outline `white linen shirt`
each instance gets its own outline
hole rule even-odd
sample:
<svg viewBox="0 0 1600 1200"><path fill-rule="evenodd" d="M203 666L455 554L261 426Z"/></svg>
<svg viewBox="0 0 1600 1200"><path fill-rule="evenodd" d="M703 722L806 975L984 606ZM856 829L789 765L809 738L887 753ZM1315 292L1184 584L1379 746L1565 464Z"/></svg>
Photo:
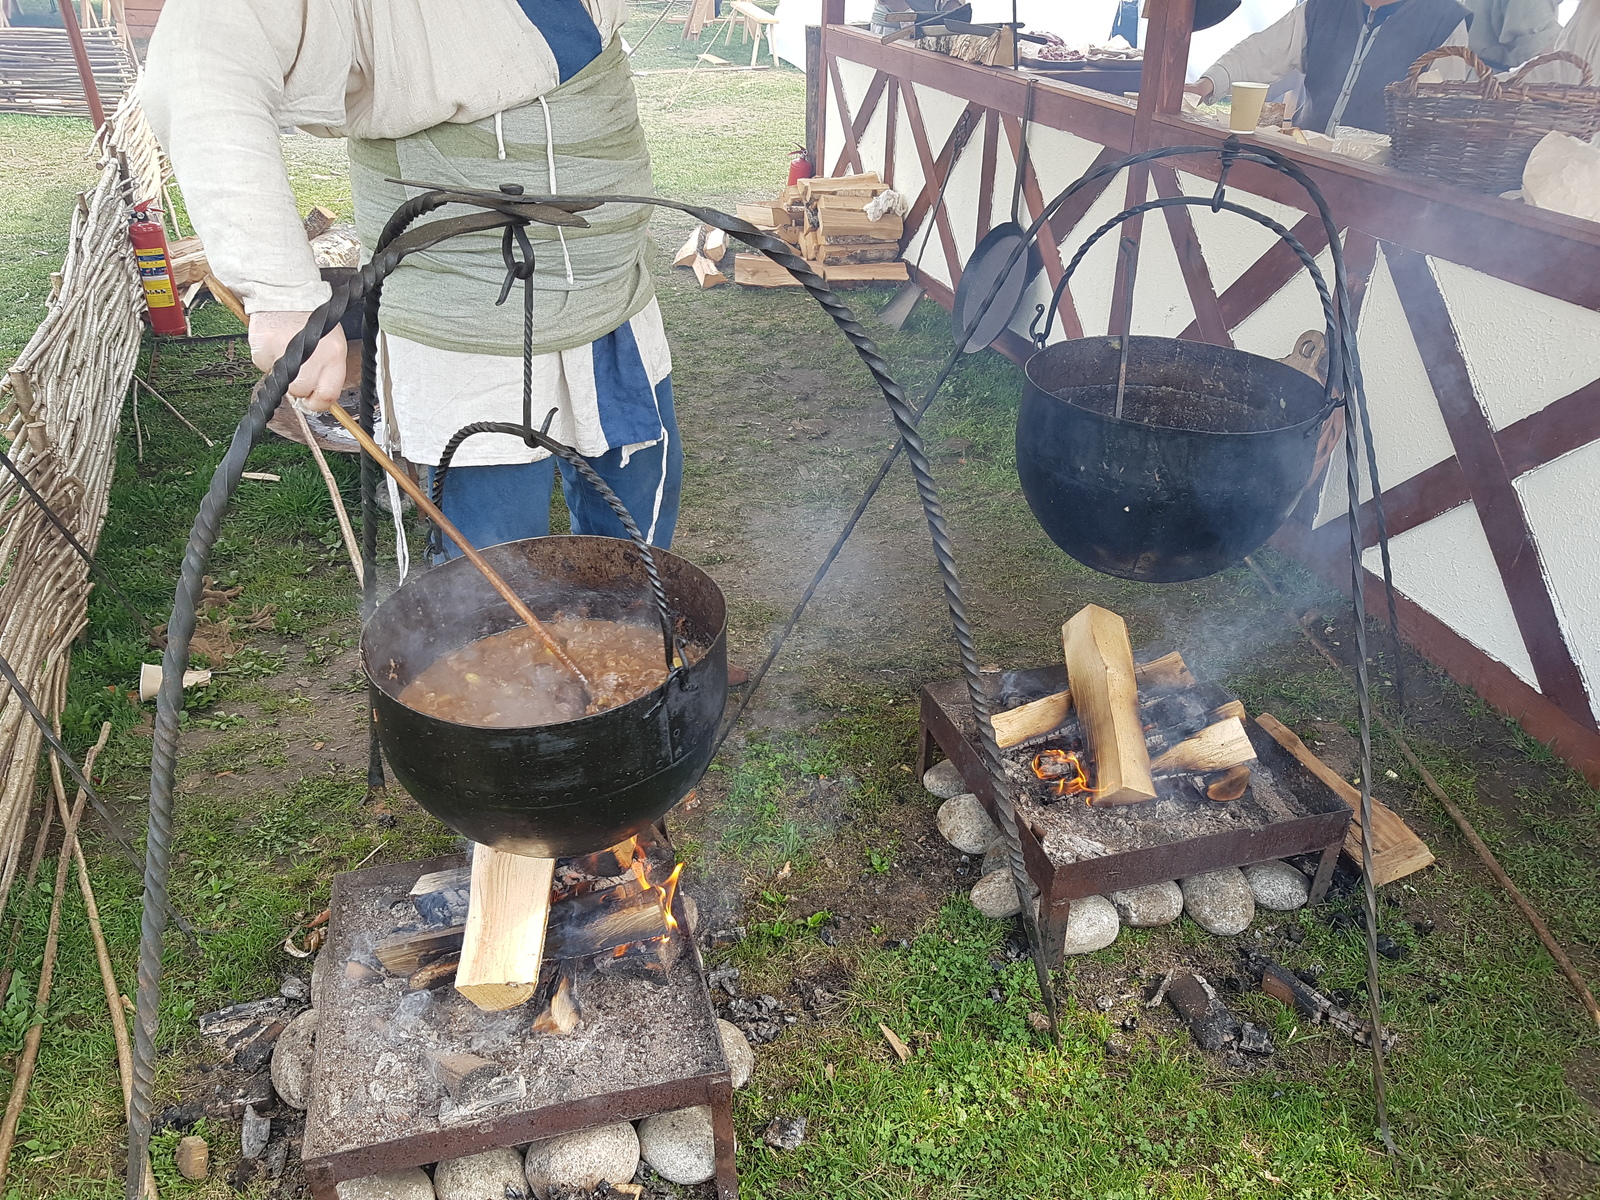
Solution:
<svg viewBox="0 0 1600 1200"><path fill-rule="evenodd" d="M329 297L307 243L281 155L280 128L295 125L330 137L401 138L443 123L470 123L527 103L559 86L558 64L541 34L514 0L167 0L148 52L139 98L181 181L188 211L215 274L239 296L247 311L311 311ZM628 0L582 0L599 30L601 45L608 44L628 18Z"/></svg>

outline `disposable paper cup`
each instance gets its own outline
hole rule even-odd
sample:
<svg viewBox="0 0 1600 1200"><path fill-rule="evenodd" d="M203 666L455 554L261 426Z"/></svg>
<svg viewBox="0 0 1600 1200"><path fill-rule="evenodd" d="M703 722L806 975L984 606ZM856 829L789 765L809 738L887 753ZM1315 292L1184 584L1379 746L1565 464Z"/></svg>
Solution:
<svg viewBox="0 0 1600 1200"><path fill-rule="evenodd" d="M1232 99L1229 126L1233 132L1253 133L1257 127L1269 88L1269 84L1248 82L1234 82L1231 88Z"/></svg>

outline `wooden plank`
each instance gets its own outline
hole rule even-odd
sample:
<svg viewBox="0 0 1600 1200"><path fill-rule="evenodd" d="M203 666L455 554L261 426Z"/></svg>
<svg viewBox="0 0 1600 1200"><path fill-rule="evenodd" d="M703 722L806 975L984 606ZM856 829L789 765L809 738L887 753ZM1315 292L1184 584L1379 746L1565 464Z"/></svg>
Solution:
<svg viewBox="0 0 1600 1200"><path fill-rule="evenodd" d="M1195 230L1189 208L1180 206L1164 210L1169 231L1185 282L1201 340L1216 345L1231 348L1233 343L1223 318L1207 264ZM1152 172L1158 196L1166 200L1184 193L1174 169L1164 164L1157 164Z"/></svg>
<svg viewBox="0 0 1600 1200"><path fill-rule="evenodd" d="M478 844L473 851L471 898L454 988L482 1011L501 1011L530 1000L537 988L549 912L555 860L508 854Z"/></svg>
<svg viewBox="0 0 1600 1200"><path fill-rule="evenodd" d="M1433 863L1436 859L1428 847L1398 816L1374 797L1371 801L1373 825L1372 836L1373 884L1380 886L1409 875ZM1312 752L1295 733L1270 714L1261 713L1255 723L1351 807L1354 817L1343 846L1343 851L1359 871L1362 865L1359 791Z"/></svg>
<svg viewBox="0 0 1600 1200"><path fill-rule="evenodd" d="M1282 239L1274 242L1217 300L1223 326L1228 330L1233 330L1305 270L1303 265ZM1327 232L1318 217L1308 215L1296 223L1290 231L1314 257L1327 247ZM1186 340L1205 340L1199 319L1189 324L1178 336Z"/></svg>
<svg viewBox="0 0 1600 1200"><path fill-rule="evenodd" d="M1141 720L1131 645L1123 618L1097 605L1087 605L1062 626L1064 657L1076 710L1081 721L1095 773L1095 804L1135 803L1156 798Z"/></svg>

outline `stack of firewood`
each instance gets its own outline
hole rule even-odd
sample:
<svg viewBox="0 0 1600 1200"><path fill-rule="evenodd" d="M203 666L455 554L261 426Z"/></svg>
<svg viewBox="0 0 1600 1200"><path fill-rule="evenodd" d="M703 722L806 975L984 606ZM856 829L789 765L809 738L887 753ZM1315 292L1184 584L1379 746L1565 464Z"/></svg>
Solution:
<svg viewBox="0 0 1600 1200"><path fill-rule="evenodd" d="M798 181L769 203L737 205L736 216L789 243L830 285L878 281L904 281L907 277L906 264L900 260L903 218L880 198L891 189L874 173L836 178L811 178ZM701 225L679 251L675 265L692 266L704 287L715 286L728 278L720 266L728 243L725 234ZM798 286L798 281L790 272L759 252L735 254L733 281L750 286L765 287Z"/></svg>

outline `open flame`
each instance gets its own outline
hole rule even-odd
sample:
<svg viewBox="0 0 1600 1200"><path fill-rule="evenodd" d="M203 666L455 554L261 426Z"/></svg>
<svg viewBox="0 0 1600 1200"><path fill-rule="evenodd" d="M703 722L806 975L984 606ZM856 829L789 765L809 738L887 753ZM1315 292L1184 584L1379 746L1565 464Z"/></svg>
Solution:
<svg viewBox="0 0 1600 1200"><path fill-rule="evenodd" d="M673 903L680 878L684 868L684 863L679 862L665 882L653 889L658 895L667 929L671 933L677 932L679 926L672 912Z"/></svg>
<svg viewBox="0 0 1600 1200"><path fill-rule="evenodd" d="M1078 754L1059 749L1047 749L1036 755L1031 764L1033 772L1039 779L1052 782L1057 795L1085 794L1086 803L1092 801L1094 791L1091 787L1083 764Z"/></svg>

